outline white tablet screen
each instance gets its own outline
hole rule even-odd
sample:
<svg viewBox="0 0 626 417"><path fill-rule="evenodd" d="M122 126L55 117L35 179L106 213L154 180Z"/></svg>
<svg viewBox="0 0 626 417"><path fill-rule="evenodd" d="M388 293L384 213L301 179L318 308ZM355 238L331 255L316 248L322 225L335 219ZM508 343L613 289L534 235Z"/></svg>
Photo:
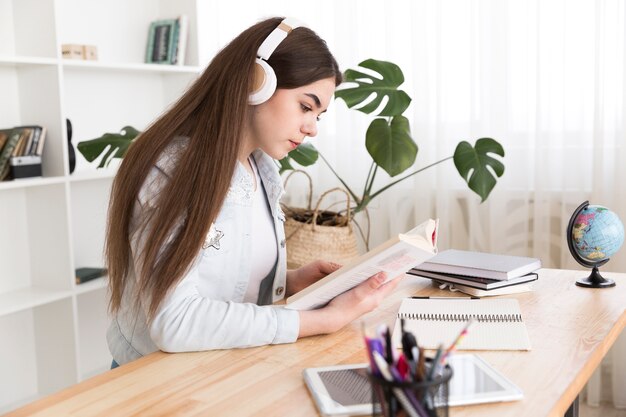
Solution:
<svg viewBox="0 0 626 417"><path fill-rule="evenodd" d="M509 380L476 355L468 354L453 355L449 362L453 369L453 376L450 382L449 389L449 406L493 402L517 400L523 397L522 391L518 388Z"/></svg>

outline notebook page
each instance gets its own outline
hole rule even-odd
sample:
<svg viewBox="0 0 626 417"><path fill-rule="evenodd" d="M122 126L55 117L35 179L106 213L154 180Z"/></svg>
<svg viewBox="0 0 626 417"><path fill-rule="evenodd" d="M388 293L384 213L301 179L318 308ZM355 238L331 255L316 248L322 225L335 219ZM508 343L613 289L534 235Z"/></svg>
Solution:
<svg viewBox="0 0 626 417"><path fill-rule="evenodd" d="M531 350L531 345L517 299L413 299L407 298L402 301L398 314L393 334L393 342L396 347L401 347L400 317L405 317L405 329L412 332L415 336L419 345L429 349L436 349L441 343L446 348L454 341L470 317L474 317L475 321L457 349L462 350Z"/></svg>

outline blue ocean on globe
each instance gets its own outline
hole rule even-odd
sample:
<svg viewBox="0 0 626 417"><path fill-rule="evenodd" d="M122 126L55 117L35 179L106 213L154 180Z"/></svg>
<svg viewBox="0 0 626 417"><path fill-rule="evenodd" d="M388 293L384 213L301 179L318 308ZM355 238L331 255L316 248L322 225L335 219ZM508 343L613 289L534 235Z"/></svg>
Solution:
<svg viewBox="0 0 626 417"><path fill-rule="evenodd" d="M606 207L595 205L590 205L583 209L575 219L571 237L573 241L576 252L584 259L593 263L602 261L609 258L618 251L623 244L624 240L624 228L622 223L617 215Z"/></svg>

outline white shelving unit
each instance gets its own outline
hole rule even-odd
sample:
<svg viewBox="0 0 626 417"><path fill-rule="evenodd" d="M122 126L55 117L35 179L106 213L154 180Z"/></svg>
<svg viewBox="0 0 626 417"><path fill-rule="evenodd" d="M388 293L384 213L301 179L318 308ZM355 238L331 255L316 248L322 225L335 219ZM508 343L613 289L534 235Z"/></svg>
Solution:
<svg viewBox="0 0 626 417"><path fill-rule="evenodd" d="M46 126L48 134L43 156L43 177L0 182L0 305L0 414L107 370L111 360L106 344L107 308L106 279L100 278L78 286L74 282L74 270L79 267L103 265L102 254L108 195L116 169L97 170L76 151L76 171L70 175L65 119L72 121L73 144L131 125L141 130L178 98L201 71L198 60L198 0L111 0L106 2L77 0L0 0L0 90L4 94L0 103L0 128L31 124ZM185 66L152 65L143 63L149 23L158 19L175 17L187 13L190 25ZM61 45L67 43L97 45L99 61L71 61L61 59Z"/></svg>

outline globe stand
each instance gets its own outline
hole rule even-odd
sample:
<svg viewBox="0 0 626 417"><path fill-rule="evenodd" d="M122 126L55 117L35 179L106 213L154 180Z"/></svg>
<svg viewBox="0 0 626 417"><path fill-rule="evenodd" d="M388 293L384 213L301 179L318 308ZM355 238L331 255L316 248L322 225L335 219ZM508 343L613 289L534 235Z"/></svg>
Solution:
<svg viewBox="0 0 626 417"><path fill-rule="evenodd" d="M589 206L589 202L585 201L575 210L569 221L566 234L569 251L576 261L581 265L587 268L592 268L592 271L589 277L578 279L575 285L588 288L605 288L614 287L616 284L614 280L602 277L598 268L608 262L610 258L606 258L598 261L591 261L586 259L579 255L574 246L573 237L573 231L576 220L580 213Z"/></svg>
<svg viewBox="0 0 626 417"><path fill-rule="evenodd" d="M590 288L603 288L612 287L616 285L614 280L602 277L597 266L594 266L591 273L589 277L578 279L575 284L578 286Z"/></svg>

